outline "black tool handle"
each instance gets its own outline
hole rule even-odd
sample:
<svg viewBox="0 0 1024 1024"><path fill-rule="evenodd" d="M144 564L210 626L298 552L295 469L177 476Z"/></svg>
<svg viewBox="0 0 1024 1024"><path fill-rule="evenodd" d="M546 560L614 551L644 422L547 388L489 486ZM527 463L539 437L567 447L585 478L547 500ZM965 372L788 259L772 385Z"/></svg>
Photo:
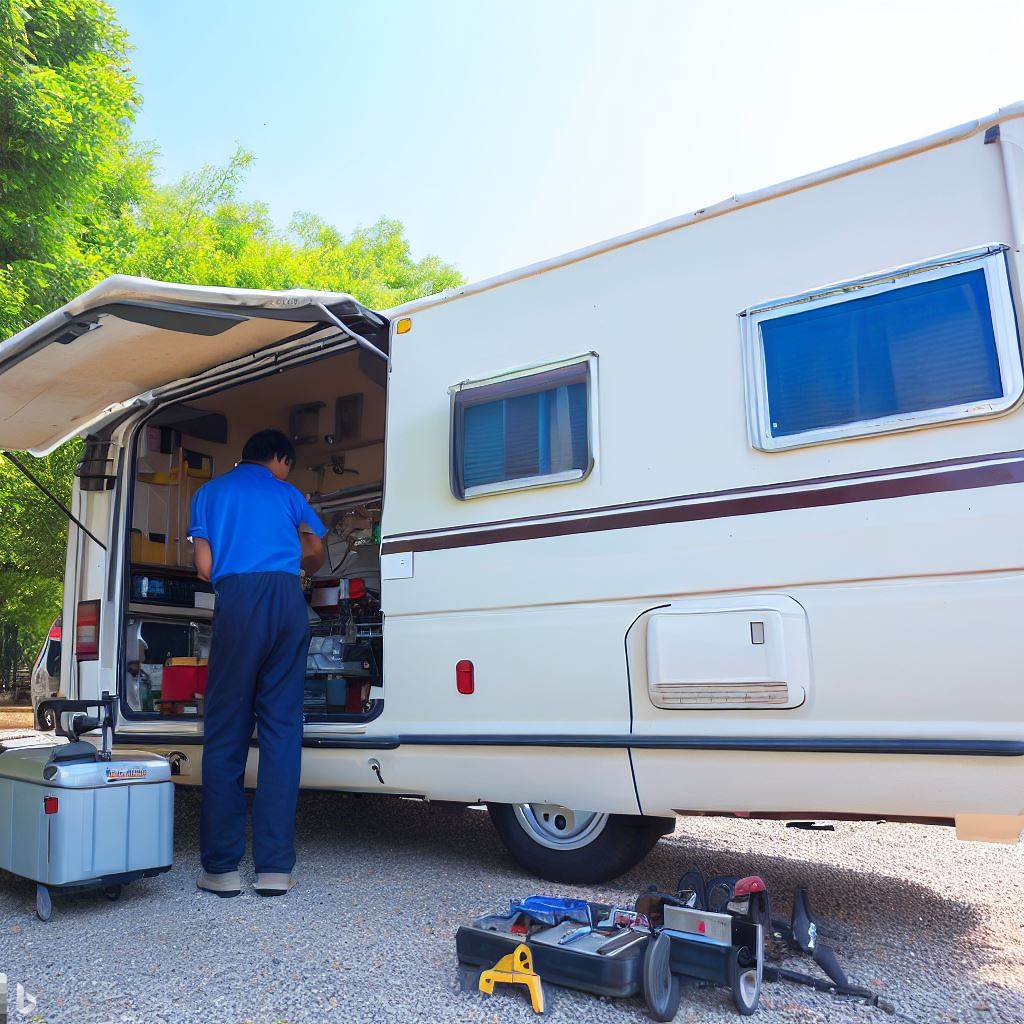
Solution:
<svg viewBox="0 0 1024 1024"><path fill-rule="evenodd" d="M85 700L74 700L63 698L48 699L40 702L36 711L37 726L42 729L44 725L46 713L51 713L54 719L56 734L74 740L78 740L80 733L75 731L76 724L80 724L82 733L101 727L111 727L113 723L113 712L115 697L105 693L100 698ZM65 729L62 722L63 714L69 712L85 712L99 708L103 714L96 718L77 718L72 720L71 731Z"/></svg>

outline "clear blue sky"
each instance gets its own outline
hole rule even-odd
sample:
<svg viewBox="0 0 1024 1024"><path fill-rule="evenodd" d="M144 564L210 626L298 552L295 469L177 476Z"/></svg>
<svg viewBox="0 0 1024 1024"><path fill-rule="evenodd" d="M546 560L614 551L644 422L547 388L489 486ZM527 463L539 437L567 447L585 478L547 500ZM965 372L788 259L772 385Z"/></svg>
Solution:
<svg viewBox="0 0 1024 1024"><path fill-rule="evenodd" d="M416 256L433 252L457 264L470 280L502 272L765 185L918 137L1024 99L1024 3L995 0L860 0L731 2L727 0L540 0L299 0L112 0L136 47L134 65L145 99L135 134L159 144L161 176L169 180L206 162L223 162L239 141L258 157L246 186L246 197L265 200L282 226L296 210L313 210L345 230L387 214L405 222Z"/></svg>

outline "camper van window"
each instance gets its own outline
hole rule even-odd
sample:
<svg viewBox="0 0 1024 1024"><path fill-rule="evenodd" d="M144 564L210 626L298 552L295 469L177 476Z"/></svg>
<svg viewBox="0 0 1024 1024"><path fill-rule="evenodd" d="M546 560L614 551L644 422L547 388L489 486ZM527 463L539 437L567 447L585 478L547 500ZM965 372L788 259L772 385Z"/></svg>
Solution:
<svg viewBox="0 0 1024 1024"><path fill-rule="evenodd" d="M757 447L780 448L986 414L1008 407L1021 393L1021 373L1016 330L1002 253L845 291L778 307L754 315L753 335L758 383Z"/></svg>
<svg viewBox="0 0 1024 1024"><path fill-rule="evenodd" d="M591 466L589 376L587 361L481 385L469 385L454 391L452 405L452 491L460 499L519 488L577 481L585 477Z"/></svg>

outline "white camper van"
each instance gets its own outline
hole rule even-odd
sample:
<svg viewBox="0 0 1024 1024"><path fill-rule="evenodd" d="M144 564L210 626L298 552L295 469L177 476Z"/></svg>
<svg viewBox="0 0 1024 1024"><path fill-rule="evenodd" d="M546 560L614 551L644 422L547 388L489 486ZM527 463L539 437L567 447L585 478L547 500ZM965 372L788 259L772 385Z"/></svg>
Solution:
<svg viewBox="0 0 1024 1024"><path fill-rule="evenodd" d="M194 489L234 465L246 436L264 425L288 430L300 454L293 478L331 525L330 562L307 586L310 622L303 785L487 804L501 837L521 863L551 879L600 880L634 865L679 815L907 820L956 825L960 837L1016 841L1024 822L1024 385L1019 334L1024 226L1024 104L930 138L705 209L544 263L378 314L345 294L246 291L113 277L0 346L0 445L43 454L76 433L88 438L74 493L66 573L62 677L71 696L120 695L116 742L170 755L180 784L198 783L202 757L202 670L216 598L193 572L186 513Z"/></svg>

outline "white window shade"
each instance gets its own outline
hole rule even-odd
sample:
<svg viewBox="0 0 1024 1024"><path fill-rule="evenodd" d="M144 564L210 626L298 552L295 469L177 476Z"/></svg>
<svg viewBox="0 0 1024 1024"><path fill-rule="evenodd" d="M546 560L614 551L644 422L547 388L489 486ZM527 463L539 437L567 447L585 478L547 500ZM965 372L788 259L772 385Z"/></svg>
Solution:
<svg viewBox="0 0 1024 1024"><path fill-rule="evenodd" d="M580 480L588 474L592 463L590 420L591 411L589 362L580 362L482 384L465 386L452 393L452 489L457 498L469 498L507 490Z"/></svg>

